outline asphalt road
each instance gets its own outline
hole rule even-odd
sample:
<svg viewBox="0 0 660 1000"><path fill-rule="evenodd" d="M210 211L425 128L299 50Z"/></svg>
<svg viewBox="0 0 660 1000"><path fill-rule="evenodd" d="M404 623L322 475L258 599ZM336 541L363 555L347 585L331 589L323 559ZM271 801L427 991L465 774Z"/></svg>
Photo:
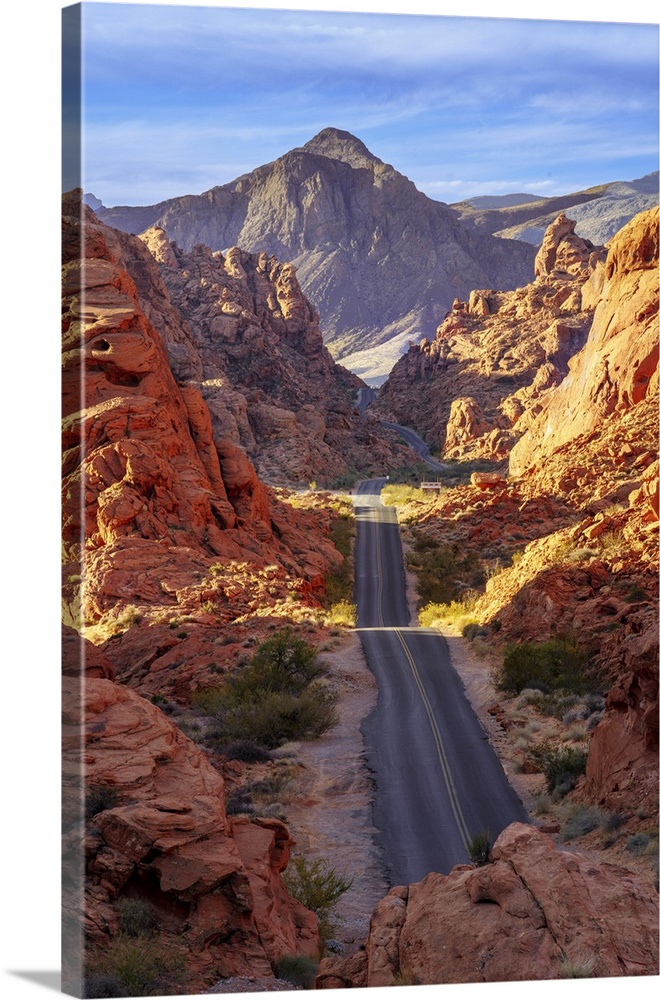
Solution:
<svg viewBox="0 0 660 1000"><path fill-rule="evenodd" d="M417 452L423 462L424 462L432 469L438 471L446 470L448 466L431 457L429 446L411 429L401 425L386 421L381 421L383 427L396 431L411 448Z"/></svg>
<svg viewBox="0 0 660 1000"><path fill-rule="evenodd" d="M508 823L528 820L521 803L505 777L502 767L465 695L460 678L452 666L445 640L435 630L409 627L403 560L395 509L382 506L378 495L385 479L363 483L354 499L358 527L355 555L358 628L367 661L379 684L377 707L363 723L367 759L375 782L374 817L392 886L420 881L430 870L447 874L454 864L468 862L468 842L477 834L487 833L491 843Z"/></svg>

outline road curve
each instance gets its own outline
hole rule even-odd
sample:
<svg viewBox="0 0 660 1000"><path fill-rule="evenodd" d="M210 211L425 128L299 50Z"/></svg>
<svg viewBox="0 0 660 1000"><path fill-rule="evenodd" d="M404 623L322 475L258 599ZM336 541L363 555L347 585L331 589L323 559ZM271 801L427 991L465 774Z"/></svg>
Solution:
<svg viewBox="0 0 660 1000"><path fill-rule="evenodd" d="M441 463L432 457L428 445L413 430L405 426L383 420L381 423L383 427L396 431L411 448L416 451L422 460L432 469L439 471L447 470L447 465Z"/></svg>
<svg viewBox="0 0 660 1000"><path fill-rule="evenodd" d="M488 833L491 843L507 824L528 819L465 695L460 678L452 666L445 640L437 631L409 626L403 561L395 510L383 506L378 495L385 479L362 483L354 500L358 527L355 553L358 630L368 663L378 683L379 693L376 707L363 724L367 758L376 786L373 813L392 886L418 881L430 871L446 873L456 864L468 861L468 843L475 834Z"/></svg>

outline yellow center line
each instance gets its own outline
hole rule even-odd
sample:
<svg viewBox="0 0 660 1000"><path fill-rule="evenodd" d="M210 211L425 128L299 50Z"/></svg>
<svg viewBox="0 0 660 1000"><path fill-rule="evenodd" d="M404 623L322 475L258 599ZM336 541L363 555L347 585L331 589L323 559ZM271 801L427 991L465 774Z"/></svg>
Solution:
<svg viewBox="0 0 660 1000"><path fill-rule="evenodd" d="M382 562L380 520L375 520L376 544L377 587L377 619L380 626L384 625L382 604L383 594L383 578L384 576Z"/></svg>
<svg viewBox="0 0 660 1000"><path fill-rule="evenodd" d="M451 807L464 847L469 850L470 835L462 811L458 795L454 783L441 735L434 716L431 705L424 687L415 662L400 630L394 629L400 641L409 664L426 710L433 735L441 768L446 786Z"/></svg>

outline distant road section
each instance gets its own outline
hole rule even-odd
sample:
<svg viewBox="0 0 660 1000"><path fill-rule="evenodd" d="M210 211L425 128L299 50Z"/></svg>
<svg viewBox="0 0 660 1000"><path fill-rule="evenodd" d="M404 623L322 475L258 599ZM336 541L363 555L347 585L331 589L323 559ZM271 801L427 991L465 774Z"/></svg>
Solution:
<svg viewBox="0 0 660 1000"><path fill-rule="evenodd" d="M447 469L446 465L439 462L431 456L429 447L414 431L407 427L386 421L381 421L383 427L396 431L411 448L417 452L422 460L431 468L437 471L442 471Z"/></svg>
<svg viewBox="0 0 660 1000"><path fill-rule="evenodd" d="M486 832L492 842L508 823L528 820L522 805L507 780L499 761L465 695L460 678L452 666L444 638L434 630L409 627L403 561L395 510L382 505L379 495L384 479L362 483L354 500L358 528L355 555L358 628L363 648L380 690L376 707L363 724L368 762L375 782L374 823L379 831L391 885L420 881L430 870L447 874L453 865L469 861L468 846L473 836Z"/></svg>

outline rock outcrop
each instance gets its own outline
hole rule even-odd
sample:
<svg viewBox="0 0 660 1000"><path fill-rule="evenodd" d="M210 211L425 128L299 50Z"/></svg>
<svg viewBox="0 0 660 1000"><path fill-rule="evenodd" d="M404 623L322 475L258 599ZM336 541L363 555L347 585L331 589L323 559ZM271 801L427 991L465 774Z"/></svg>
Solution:
<svg viewBox="0 0 660 1000"><path fill-rule="evenodd" d="M316 954L319 942L316 917L288 895L281 880L293 844L287 828L279 820L234 818L226 816L223 779L202 753L159 709L133 691L89 672L83 688L76 677L64 677L63 761L65 816L71 824L65 829L63 849L65 884L64 908L65 940L75 945L81 920L87 947L106 946L121 928L121 901L130 900L147 904L154 917L160 945L185 961L187 990L196 990L223 976L246 975L273 977L274 964L284 954ZM80 804L78 798L83 762L86 799ZM75 956L67 952L68 968L75 968ZM80 823L81 807L86 819Z"/></svg>
<svg viewBox="0 0 660 1000"><path fill-rule="evenodd" d="M362 950L349 959L325 959L320 966L316 988L381 987L399 984L446 984L563 979L577 975L598 977L658 975L658 892L624 869L591 860L578 852L556 849L550 837L527 825L515 823L503 831L492 849L490 863L481 867L459 866L446 875L431 873L418 883L395 888L377 904L372 916L369 935Z"/></svg>
<svg viewBox="0 0 660 1000"><path fill-rule="evenodd" d="M382 380L409 340L431 335L456 296L465 297L473 287L513 288L531 278L534 249L516 241L509 242L467 230L448 207L421 194L407 178L369 152L357 137L329 127L302 146L232 182L195 196L173 199L145 208L118 207L101 211L100 217L110 225L137 234L157 224L187 252L202 242L215 251L238 245L247 251L275 256L293 263L305 295L316 304L326 342L336 358L363 377ZM374 358L370 352L376 345L387 345Z"/></svg>
<svg viewBox="0 0 660 1000"><path fill-rule="evenodd" d="M658 208L635 217L611 242L606 261L600 263L582 290L582 303L587 308L596 308L585 347L570 360L568 375L548 397L546 403L531 422L528 431L512 451L510 462L511 475L518 475L531 466L542 462L546 456L577 437L597 432L605 421L615 420L657 391L658 362Z"/></svg>
<svg viewBox="0 0 660 1000"><path fill-rule="evenodd" d="M571 223L561 217L549 231L537 259L538 278L530 288L509 296L510 303L524 294L531 325L534 290L557 279L586 321L594 315L581 348L571 356L571 339L564 320L555 319L551 328L565 351L566 378L558 379L558 368L543 360L530 385L501 400L498 413L509 415L510 429L490 430L485 420L492 415L479 396L466 397L458 363L447 441L449 455L482 454L509 460L509 478L500 473L492 484L476 474L471 484L440 494L424 508L420 521L424 533L481 561L484 571L483 589L472 602L470 613L489 633L492 643L542 641L564 634L578 637L607 691L604 718L590 733L587 775L574 794L582 800L621 813L656 812L658 771L658 461L658 209L635 217L611 242L606 262L593 262L593 253L575 241ZM432 351L421 348L411 364L427 363L429 385L452 390L449 381L436 374L440 344ZM471 335L481 343L500 313L494 311L476 321ZM448 323L470 321L469 305L458 303ZM537 301L538 316L545 322L543 301ZM583 278L564 276L570 266ZM521 438L508 453L515 434Z"/></svg>
<svg viewBox="0 0 660 1000"><path fill-rule="evenodd" d="M139 237L153 254L171 301L195 332L195 344L190 344L183 368L196 374L188 380L199 389L209 409L215 439L228 439L249 453L261 476L277 482L299 483L335 481L358 469L365 475L393 467L412 458L404 448L389 442L373 415L362 415L354 404L361 381L334 362L323 342L318 315L302 292L293 266L265 253L252 254L235 247L223 253L199 245L187 254L169 241L163 229L153 226ZM182 360L175 352L171 364L181 367Z"/></svg>
<svg viewBox="0 0 660 1000"><path fill-rule="evenodd" d="M244 452L229 439L215 437L210 412L196 384L175 381L162 338L142 307L143 300L161 317L169 343L194 363L191 333L170 302L150 253L140 241L102 225L74 194L65 200L63 287L64 296L63 387L64 585L65 621L100 639L158 615L164 629L174 616L211 601L215 624L238 617L236 598L253 574L262 583L238 603L242 612L269 593L267 605L292 593L321 593L325 571L341 560L320 524L301 513L295 525L288 508L267 491ZM150 292L141 296L128 266ZM81 224L85 231L83 258ZM223 573L210 569L221 564Z"/></svg>
<svg viewBox="0 0 660 1000"><path fill-rule="evenodd" d="M582 299L581 288L587 278L605 256L605 251L575 236L574 223L561 214L548 229L535 261L536 280L514 291L472 290L466 301L455 299L451 310L437 330L435 340L413 345L394 367L374 409L397 423L414 422L415 428L448 459L461 460L480 458L502 462L526 427L527 419L536 413L543 399L567 374L569 360L584 343L592 319L593 303Z"/></svg>

